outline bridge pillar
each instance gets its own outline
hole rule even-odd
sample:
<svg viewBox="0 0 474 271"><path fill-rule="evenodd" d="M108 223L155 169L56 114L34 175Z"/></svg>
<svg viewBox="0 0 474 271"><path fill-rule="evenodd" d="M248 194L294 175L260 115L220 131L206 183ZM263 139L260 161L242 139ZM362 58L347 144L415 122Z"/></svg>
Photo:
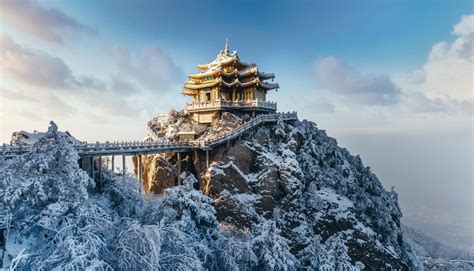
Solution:
<svg viewBox="0 0 474 271"><path fill-rule="evenodd" d="M102 182L102 156L99 156L98 159L98 163L99 165L98 164L99 178L100 182Z"/></svg>
<svg viewBox="0 0 474 271"><path fill-rule="evenodd" d="M206 150L206 166L208 169L209 165L209 150Z"/></svg>
<svg viewBox="0 0 474 271"><path fill-rule="evenodd" d="M125 157L126 159L125 155L122 155L122 172L123 176L125 176L126 168L126 162Z"/></svg>
<svg viewBox="0 0 474 271"><path fill-rule="evenodd" d="M181 154L179 151L177 154L177 163L178 179L178 186L182 185L181 184L181 180L180 178L181 172Z"/></svg>
<svg viewBox="0 0 474 271"><path fill-rule="evenodd" d="M138 190L140 194L142 191L142 155L138 155Z"/></svg>
<svg viewBox="0 0 474 271"><path fill-rule="evenodd" d="M112 172L114 172L114 155L112 155L111 160L111 164Z"/></svg>
<svg viewBox="0 0 474 271"><path fill-rule="evenodd" d="M92 157L94 156L90 157L90 165L91 169L90 174L91 174L91 178L94 178L94 157Z"/></svg>

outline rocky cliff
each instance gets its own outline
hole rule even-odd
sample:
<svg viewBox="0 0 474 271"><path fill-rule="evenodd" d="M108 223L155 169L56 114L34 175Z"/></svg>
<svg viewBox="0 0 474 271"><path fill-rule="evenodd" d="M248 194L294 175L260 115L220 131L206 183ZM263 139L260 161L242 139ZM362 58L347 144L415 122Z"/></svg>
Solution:
<svg viewBox="0 0 474 271"><path fill-rule="evenodd" d="M306 121L280 122L262 125L239 138L215 148L209 152L210 164L206 166L205 151L182 154L182 177L193 175L199 180L194 186L212 199L220 225L231 229L235 232L251 232L265 221L274 221L277 232L287 241L291 254L306 268L322 268L325 262L334 262L331 266L338 270L361 269L371 270L392 269L408 270L421 268L409 246L404 240L400 224L401 213L397 200L397 194L393 191L386 191L375 175L362 162L359 156L353 156L345 149L338 146L336 140L327 136L324 130L318 129L315 123ZM211 139L244 123L248 119L228 113L216 116L210 125L197 125L185 113L172 111L168 115L152 119L148 124L149 136L146 140L177 140L179 131L188 131L194 127L198 139ZM144 190L158 194L177 183L177 158L175 154L146 156L143 160L143 180ZM325 259L315 255L321 255L322 250Z"/></svg>

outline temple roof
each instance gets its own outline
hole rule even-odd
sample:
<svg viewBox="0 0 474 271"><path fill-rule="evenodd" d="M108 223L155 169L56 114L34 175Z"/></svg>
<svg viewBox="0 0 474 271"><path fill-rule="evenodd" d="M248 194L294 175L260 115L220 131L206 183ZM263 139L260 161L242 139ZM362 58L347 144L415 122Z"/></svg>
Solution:
<svg viewBox="0 0 474 271"><path fill-rule="evenodd" d="M202 64L197 66L201 71L195 74L189 74L184 86L183 94L190 95L195 95L195 90L212 87L218 85L226 87L245 87L255 85L266 90L275 89L279 88L279 84L263 82L268 79L272 79L276 76L272 73L260 72L256 64L248 64L240 60L236 50L231 53L226 41L225 49L220 51L214 60L207 64Z"/></svg>
<svg viewBox="0 0 474 271"><path fill-rule="evenodd" d="M186 81L184 87L186 89L197 90L197 89L213 87L214 86L220 84L227 87L245 87L253 85L256 85L263 88L268 90L275 89L279 88L279 85L276 83L268 83L261 81L259 77L256 77L250 81L244 82L242 82L237 78L230 82L225 81L222 77L220 77L213 80L211 80L201 84L196 84L192 81Z"/></svg>
<svg viewBox="0 0 474 271"><path fill-rule="evenodd" d="M199 73L195 74L189 74L188 77L191 78L201 78L211 76L215 76L213 75L219 74L223 76L231 76L236 75L239 77L244 77L246 76L255 74L264 79L271 79L275 77L273 73L268 73L260 72L255 64L250 64L247 68L240 70L239 70L235 68L231 71L229 72L224 71L221 66L217 66L213 69L210 69L204 72Z"/></svg>
<svg viewBox="0 0 474 271"><path fill-rule="evenodd" d="M197 67L200 69L208 71L211 69L215 68L219 68L220 66L234 62L238 63L244 67L250 66L247 63L240 61L239 56L238 58L237 50L234 50L231 54L230 52L227 41L226 42L225 49L220 51L216 58L211 62L207 64L199 64Z"/></svg>

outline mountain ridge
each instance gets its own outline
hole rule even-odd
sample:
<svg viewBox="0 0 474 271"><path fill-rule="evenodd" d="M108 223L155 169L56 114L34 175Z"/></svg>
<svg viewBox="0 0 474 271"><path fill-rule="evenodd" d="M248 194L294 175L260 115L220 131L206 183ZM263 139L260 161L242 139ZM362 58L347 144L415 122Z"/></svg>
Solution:
<svg viewBox="0 0 474 271"><path fill-rule="evenodd" d="M93 180L80 169L69 135L50 128L34 145L32 152L17 158L0 161L2 209L7 211L8 225L12 227L7 236L3 267L15 265L20 271L35 268L95 268L99 270L118 269L170 270L179 267L187 269L236 270L378 270L382 269L421 270L422 265L429 269L439 270L448 264L432 261L419 253L419 248L411 249L414 239L400 223L401 212L395 191L386 191L375 175L363 165L360 157L351 155L346 149L338 147L335 139L330 138L312 122L304 120L261 125L249 133L210 152L210 165L206 166L204 153L183 154L181 179L184 185L177 187L176 154L151 155L143 157L143 189L150 192L144 196L139 194L136 179L131 175L120 176L103 169L103 181ZM209 138L234 128L245 121L239 115L223 114L207 127L203 126L199 134ZM177 140L181 125L192 125L181 112L171 112L166 121L152 127L168 140ZM84 249L88 244L94 244L93 248L83 256L62 253ZM186 259L176 258L183 253L187 255ZM463 266L450 261L449 266ZM20 201L16 195L20 195L27 201ZM39 199L37 191L44 191ZM64 230L71 226L75 231ZM155 136L146 140L157 140Z"/></svg>

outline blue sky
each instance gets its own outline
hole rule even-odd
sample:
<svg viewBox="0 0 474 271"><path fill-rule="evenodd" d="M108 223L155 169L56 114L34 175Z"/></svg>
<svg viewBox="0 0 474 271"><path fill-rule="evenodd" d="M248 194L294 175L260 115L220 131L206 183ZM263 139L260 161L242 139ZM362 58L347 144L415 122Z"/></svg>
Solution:
<svg viewBox="0 0 474 271"><path fill-rule="evenodd" d="M275 73L281 90L269 94L269 99L277 102L281 111L297 110L300 117L314 121L353 153L361 155L366 164L371 166L386 187L396 186L408 222L421 227L420 216L432 226L427 230L449 241L450 221L456 220L460 227L466 228L467 246L472 245L473 167L473 105L472 86L473 70L474 18L472 1L123 1L63 1L5 0L0 3L0 28L1 92L0 129L2 142L8 142L12 132L20 130L45 130L50 120L55 120L61 129L68 130L83 141L134 140L144 138L146 122L152 117L173 107L180 109L188 99L180 94L185 75L196 70L195 65L213 60L228 38L231 49L238 49L241 60L257 63L262 70Z"/></svg>
<svg viewBox="0 0 474 271"><path fill-rule="evenodd" d="M186 54L181 64L187 68L193 68L194 63L190 57L203 60L210 59L221 46L226 38L249 58L272 64L283 63L297 63L302 67L316 57L328 55L338 55L364 70L401 71L415 68L423 63L429 50L434 43L440 40L450 39L451 28L463 14L469 13L472 9L470 1L419 1L415 4L410 1L361 1L354 5L352 1L219 1L100 1L79 1L73 2L66 1L57 3L65 10L98 29L98 35L104 35L113 42L122 43L132 47L148 43L159 43L160 47L179 59L178 54ZM379 58L391 64L382 64ZM269 53L263 55L259 53L264 51Z"/></svg>

